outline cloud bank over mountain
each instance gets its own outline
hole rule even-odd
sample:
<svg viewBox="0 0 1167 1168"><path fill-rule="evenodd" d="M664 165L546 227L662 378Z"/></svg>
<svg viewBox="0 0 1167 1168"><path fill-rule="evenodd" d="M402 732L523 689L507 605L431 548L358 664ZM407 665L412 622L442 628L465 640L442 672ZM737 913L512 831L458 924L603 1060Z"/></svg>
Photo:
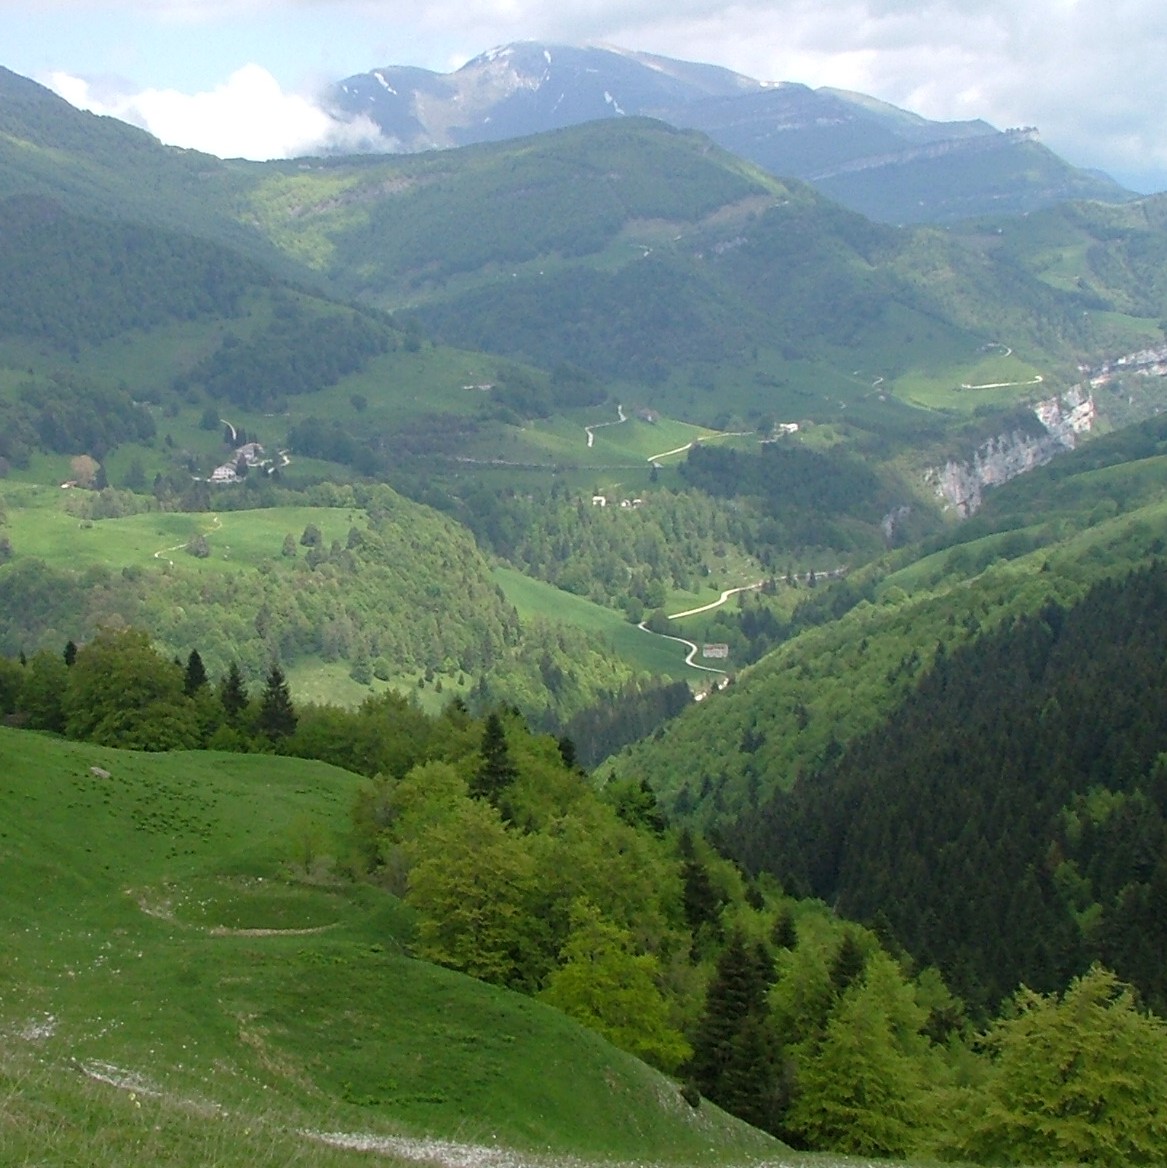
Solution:
<svg viewBox="0 0 1167 1168"><path fill-rule="evenodd" d="M95 113L109 115L145 129L167 144L196 149L223 157L237 157L260 161L335 152L370 152L389 148L375 125L363 118L340 122L324 111L314 97L285 91L270 73L254 63L234 71L223 84L204 92L185 94L172 89L148 89L137 92L121 92L117 83L95 83L63 73L53 73L46 80L53 89L72 104Z"/></svg>

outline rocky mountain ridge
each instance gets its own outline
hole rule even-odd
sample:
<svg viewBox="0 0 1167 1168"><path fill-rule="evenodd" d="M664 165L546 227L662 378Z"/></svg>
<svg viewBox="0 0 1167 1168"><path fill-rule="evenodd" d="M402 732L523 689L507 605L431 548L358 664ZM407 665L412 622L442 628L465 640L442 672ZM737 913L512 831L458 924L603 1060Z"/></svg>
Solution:
<svg viewBox="0 0 1167 1168"><path fill-rule="evenodd" d="M338 117L366 117L378 126L391 148L403 152L447 148L525 136L604 118L649 115L681 128L700 130L724 148L778 176L805 179L850 208L892 222L940 221L990 212L1026 211L1074 197L1121 202L1131 195L1108 178L1073 168L1037 142L1035 129L1000 131L983 121L935 122L866 95L787 82L764 82L718 67L604 46L581 47L525 42L493 48L448 75L412 67L389 66L343 80L328 95Z"/></svg>

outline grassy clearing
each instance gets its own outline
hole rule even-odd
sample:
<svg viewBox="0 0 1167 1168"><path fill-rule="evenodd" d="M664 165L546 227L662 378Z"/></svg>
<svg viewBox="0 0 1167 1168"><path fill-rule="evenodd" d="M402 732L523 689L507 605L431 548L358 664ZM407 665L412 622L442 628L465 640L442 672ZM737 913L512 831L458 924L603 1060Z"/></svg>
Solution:
<svg viewBox="0 0 1167 1168"><path fill-rule="evenodd" d="M690 1108L671 1082L539 1003L410 959L411 917L393 897L337 879L328 857L344 853L347 815L359 778L320 764L272 757L213 754L138 755L0 728L0 856L6 881L0 921L8 941L0 961L0 1138L9 1164L205 1164L217 1166L354 1163L357 1154L308 1143L299 1130L369 1133L380 1138L435 1136L488 1147L525 1149L524 1159L561 1155L683 1163L741 1162L774 1153L779 1146L710 1107Z"/></svg>
<svg viewBox="0 0 1167 1168"><path fill-rule="evenodd" d="M619 655L640 670L682 680L692 680L694 671L684 666L684 652L681 647L640 630L619 613L540 581L533 580L512 569L495 568L494 577L522 618L538 616L577 627L590 635L611 645Z"/></svg>
<svg viewBox="0 0 1167 1168"><path fill-rule="evenodd" d="M154 567L179 558L185 567L209 571L230 571L280 559L284 537L290 533L296 542L309 524L319 527L326 547L334 540L344 543L351 526L364 526L364 513L346 508L286 507L216 513L150 512L119 518L84 520L69 511L72 493L47 487L39 490L5 491L8 533L19 553L40 558L53 567L72 568L103 564L116 572L127 566ZM184 554L187 542L199 534L206 536L211 554L204 559ZM301 556L304 550L297 542L296 549Z"/></svg>

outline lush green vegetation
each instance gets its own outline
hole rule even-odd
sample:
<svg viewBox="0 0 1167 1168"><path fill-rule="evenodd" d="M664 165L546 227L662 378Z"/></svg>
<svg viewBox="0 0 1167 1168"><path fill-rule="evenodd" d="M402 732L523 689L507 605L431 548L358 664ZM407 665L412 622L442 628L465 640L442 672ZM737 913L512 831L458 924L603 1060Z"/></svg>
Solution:
<svg viewBox="0 0 1167 1168"><path fill-rule="evenodd" d="M457 1131L464 1140L579 1154L697 1162L766 1152L764 1141L726 1123L701 1095L801 1146L872 1156L936 1155L996 1162L1045 1157L1115 1165L1152 1163L1164 1115L1160 1084L1167 1033L1104 968L1094 967L1059 996L1027 992L980 1038L934 969L916 972L819 904L793 901L770 883L752 884L688 833L668 833L644 784L613 783L597 794L572 764L570 744L533 736L506 713L473 721L456 704L434 719L399 701L370 702L361 712L292 708L274 672L260 700L236 709L237 727L254 718L255 739L377 773L372 785L315 762L215 753L149 756L6 730L0 736L7 765L0 800L21 808L2 835L20 874L4 905L17 939L6 954L6 972L21 989L4 1000L6 1028L42 1068L25 1082L67 1108L55 1138L67 1147L77 1101L63 1103L50 1072L67 1060L91 1079L120 1089L151 1118L161 1148L189 1140L181 1121L168 1137L171 1106L247 1116L284 1143L329 1111L328 1130L366 1135ZM193 658L183 672L152 653L141 634L103 637L60 662L68 731L109 741L161 735L188 702L230 711L232 683L212 697ZM671 1084L603 1040L688 1078ZM443 972L404 955L411 952L479 979ZM6 665L5 684L38 666ZM1100 1108L1101 1121L1082 1125L1080 1107ZM1110 1073L1140 1058L1140 1076ZM546 1005L483 984L518 988ZM169 684L166 695L145 692L145 682Z"/></svg>
<svg viewBox="0 0 1167 1168"><path fill-rule="evenodd" d="M1164 548L1163 427L1158 420L1099 441L990 495L982 514L933 543L896 552L839 582L801 588L810 605L790 624L757 618L757 635L781 646L738 676L734 685L676 721L660 739L631 749L612 761L615 773L647 778L670 811L706 824L734 819L830 760L854 737L882 723L912 691L940 648L948 653L1014 617L1037 612L1047 601L1067 606L1082 597L1091 584L1152 561Z"/></svg>
<svg viewBox="0 0 1167 1168"><path fill-rule="evenodd" d="M0 306L0 713L27 731L0 733L0 849L14 862L3 909L13 943L0 962L0 1079L34 1084L38 1103L2 1103L29 1148L57 1115L50 1153L68 1163L83 1127L142 1112L152 1126L109 1134L107 1163L135 1148L163 1163L197 1155L191 1112L203 1107L205 1154L302 1157L303 1129L445 1135L580 1156L720 1161L773 1153L775 1144L724 1119L704 1098L800 1147L871 1155L1143 1165L1162 1148L1164 1027L1133 995L1162 1011L1163 728L1145 699L1160 688L1165 433L1160 421L1113 435L995 494L970 524L945 526L920 472L1008 430L1037 433L1031 400L1080 381L1078 365L1163 338L1162 206L1074 210L949 232L880 228L665 128L634 120L445 155L251 166L172 151L0 73L0 192L13 230ZM728 645L734 684L691 703L679 646L637 627ZM1153 389L1099 396L1111 423L1153 410ZM673 822L705 828L760 875L751 878ZM590 781L580 769L640 739ZM243 481L209 482L223 464Z"/></svg>
<svg viewBox="0 0 1167 1168"><path fill-rule="evenodd" d="M312 497L331 506L283 506L193 514L155 509L117 516L116 511L147 502L121 492L10 491L4 535L7 563L0 566L0 649L9 653L58 652L68 638L83 643L105 625L150 627L171 654L184 656L196 647L216 677L235 661L249 680L261 678L274 660L286 666L342 664L363 695L386 684L464 694L479 703L504 699L521 707L530 717L556 724L611 694L643 672L676 667L677 655L653 657L648 636L614 618L597 623L584 615L571 624L561 612L528 610L522 619L498 589L488 564L464 530L440 514L403 499L387 488L321 488Z"/></svg>
<svg viewBox="0 0 1167 1168"><path fill-rule="evenodd" d="M26 1148L42 1162L111 1164L157 1156L150 1162L242 1164L254 1151L265 1164L286 1149L292 1163L350 1163L355 1157L321 1147L303 1133L329 1131L384 1138L440 1135L474 1143L604 1158L672 1157L684 1162L761 1153L773 1145L706 1106L695 1110L661 1077L546 1006L408 958L415 930L413 914L385 893L338 878L358 778L320 763L213 753L145 756L0 729L6 865L3 1025L5 1040L3 1116L6 1150Z"/></svg>

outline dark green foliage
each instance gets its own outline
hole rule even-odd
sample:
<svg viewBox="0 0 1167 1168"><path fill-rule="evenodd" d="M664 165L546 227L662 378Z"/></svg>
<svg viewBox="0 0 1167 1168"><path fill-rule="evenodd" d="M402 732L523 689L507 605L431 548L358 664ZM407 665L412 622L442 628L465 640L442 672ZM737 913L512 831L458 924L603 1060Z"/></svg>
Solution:
<svg viewBox="0 0 1167 1168"><path fill-rule="evenodd" d="M497 807L507 790L517 777L517 771L511 759L507 743L506 732L502 719L497 712L491 712L485 720L480 751L480 763L470 783L469 791L472 797L486 800Z"/></svg>
<svg viewBox="0 0 1167 1168"><path fill-rule="evenodd" d="M236 726L247 707L249 699L241 669L237 661L232 660L220 684L219 699L228 725Z"/></svg>
<svg viewBox="0 0 1167 1168"><path fill-rule="evenodd" d="M830 967L830 979L832 986L837 993L843 993L863 974L866 962L866 954L853 932L849 931L844 934L843 939Z"/></svg>
<svg viewBox="0 0 1167 1168"><path fill-rule="evenodd" d="M718 959L715 972L707 991L704 1010L694 1037L694 1054L688 1069L691 1080L701 1093L723 1108L767 1130L776 1130L781 1118L782 1095L775 1037L769 1030L766 996L772 971L762 953L735 930Z"/></svg>
<svg viewBox="0 0 1167 1168"><path fill-rule="evenodd" d="M796 923L792 914L788 908L783 908L776 917L771 932L771 941L776 949L792 949L798 944L798 935Z"/></svg>
<svg viewBox="0 0 1167 1168"><path fill-rule="evenodd" d="M850 745L832 765L800 782L730 834L737 855L828 898L850 917L871 921L880 912L897 939L920 960L937 963L957 990L981 1006L997 1003L1020 982L1048 992L1099 957L1161 1008L1167 1000L1161 962L1152 956L1162 932L1151 908L1167 885L1167 807L1159 760L1167 733L1167 569L1159 566L1099 586L1068 611L1053 605L953 653L941 654L907 700L884 725Z"/></svg>
<svg viewBox="0 0 1167 1168"><path fill-rule="evenodd" d="M87 453L100 460L121 443L147 441L155 435L155 423L148 411L135 403L127 391L98 387L73 374L55 373L50 377L27 381L19 386L13 398L0 401L0 419L4 427L0 442L0 455L19 465L25 465L31 453L42 449L61 454Z"/></svg>
<svg viewBox="0 0 1167 1168"><path fill-rule="evenodd" d="M705 863L698 852L689 829L683 829L679 838L678 849L681 859L682 901L686 921L695 939L706 938L719 942L721 937L721 913L725 900L724 894L715 887Z"/></svg>
<svg viewBox="0 0 1167 1168"><path fill-rule="evenodd" d="M172 234L138 224L77 218L50 200L17 197L0 203L0 215L5 225L5 246L0 253L0 337L26 336L66 349L102 340L133 329L147 329L172 321L237 315L244 292L271 281L259 266L219 246L188 235Z"/></svg>
<svg viewBox="0 0 1167 1168"><path fill-rule="evenodd" d="M596 703L574 715L565 725L566 732L577 745L577 754L582 765L588 768L594 767L629 743L646 738L665 722L692 704L692 694L686 682L648 683L635 680L624 686L615 698Z"/></svg>
<svg viewBox="0 0 1167 1168"><path fill-rule="evenodd" d="M256 720L257 730L271 741L275 743L288 738L296 731L297 717L291 698L285 674L277 663L273 663L268 671L259 704Z"/></svg>
<svg viewBox="0 0 1167 1168"><path fill-rule="evenodd" d="M631 826L641 829L646 829L657 835L663 835L667 824L660 811L655 795L646 780L610 780L603 788L603 796L614 808L619 818Z"/></svg>
<svg viewBox="0 0 1167 1168"><path fill-rule="evenodd" d="M192 649L188 656L184 671L183 690L187 697L192 697L208 685L207 673L201 657L196 649Z"/></svg>
<svg viewBox="0 0 1167 1168"><path fill-rule="evenodd" d="M317 309L308 312L297 300L287 297L278 301L276 318L271 325L246 342L229 334L218 351L193 367L188 380L203 387L212 397L225 398L245 410L266 408L287 397L314 392L333 385L345 376L363 368L372 357L384 352L393 345L393 329L368 315L352 311L323 314Z"/></svg>
<svg viewBox="0 0 1167 1168"><path fill-rule="evenodd" d="M795 443L782 441L765 444L758 454L699 444L689 452L681 474L690 483L709 494L730 499L742 496L756 496L764 501L768 515L788 517L785 522L814 524L824 516L847 514L875 523L889 510L893 495L869 466L850 454L817 451Z"/></svg>

